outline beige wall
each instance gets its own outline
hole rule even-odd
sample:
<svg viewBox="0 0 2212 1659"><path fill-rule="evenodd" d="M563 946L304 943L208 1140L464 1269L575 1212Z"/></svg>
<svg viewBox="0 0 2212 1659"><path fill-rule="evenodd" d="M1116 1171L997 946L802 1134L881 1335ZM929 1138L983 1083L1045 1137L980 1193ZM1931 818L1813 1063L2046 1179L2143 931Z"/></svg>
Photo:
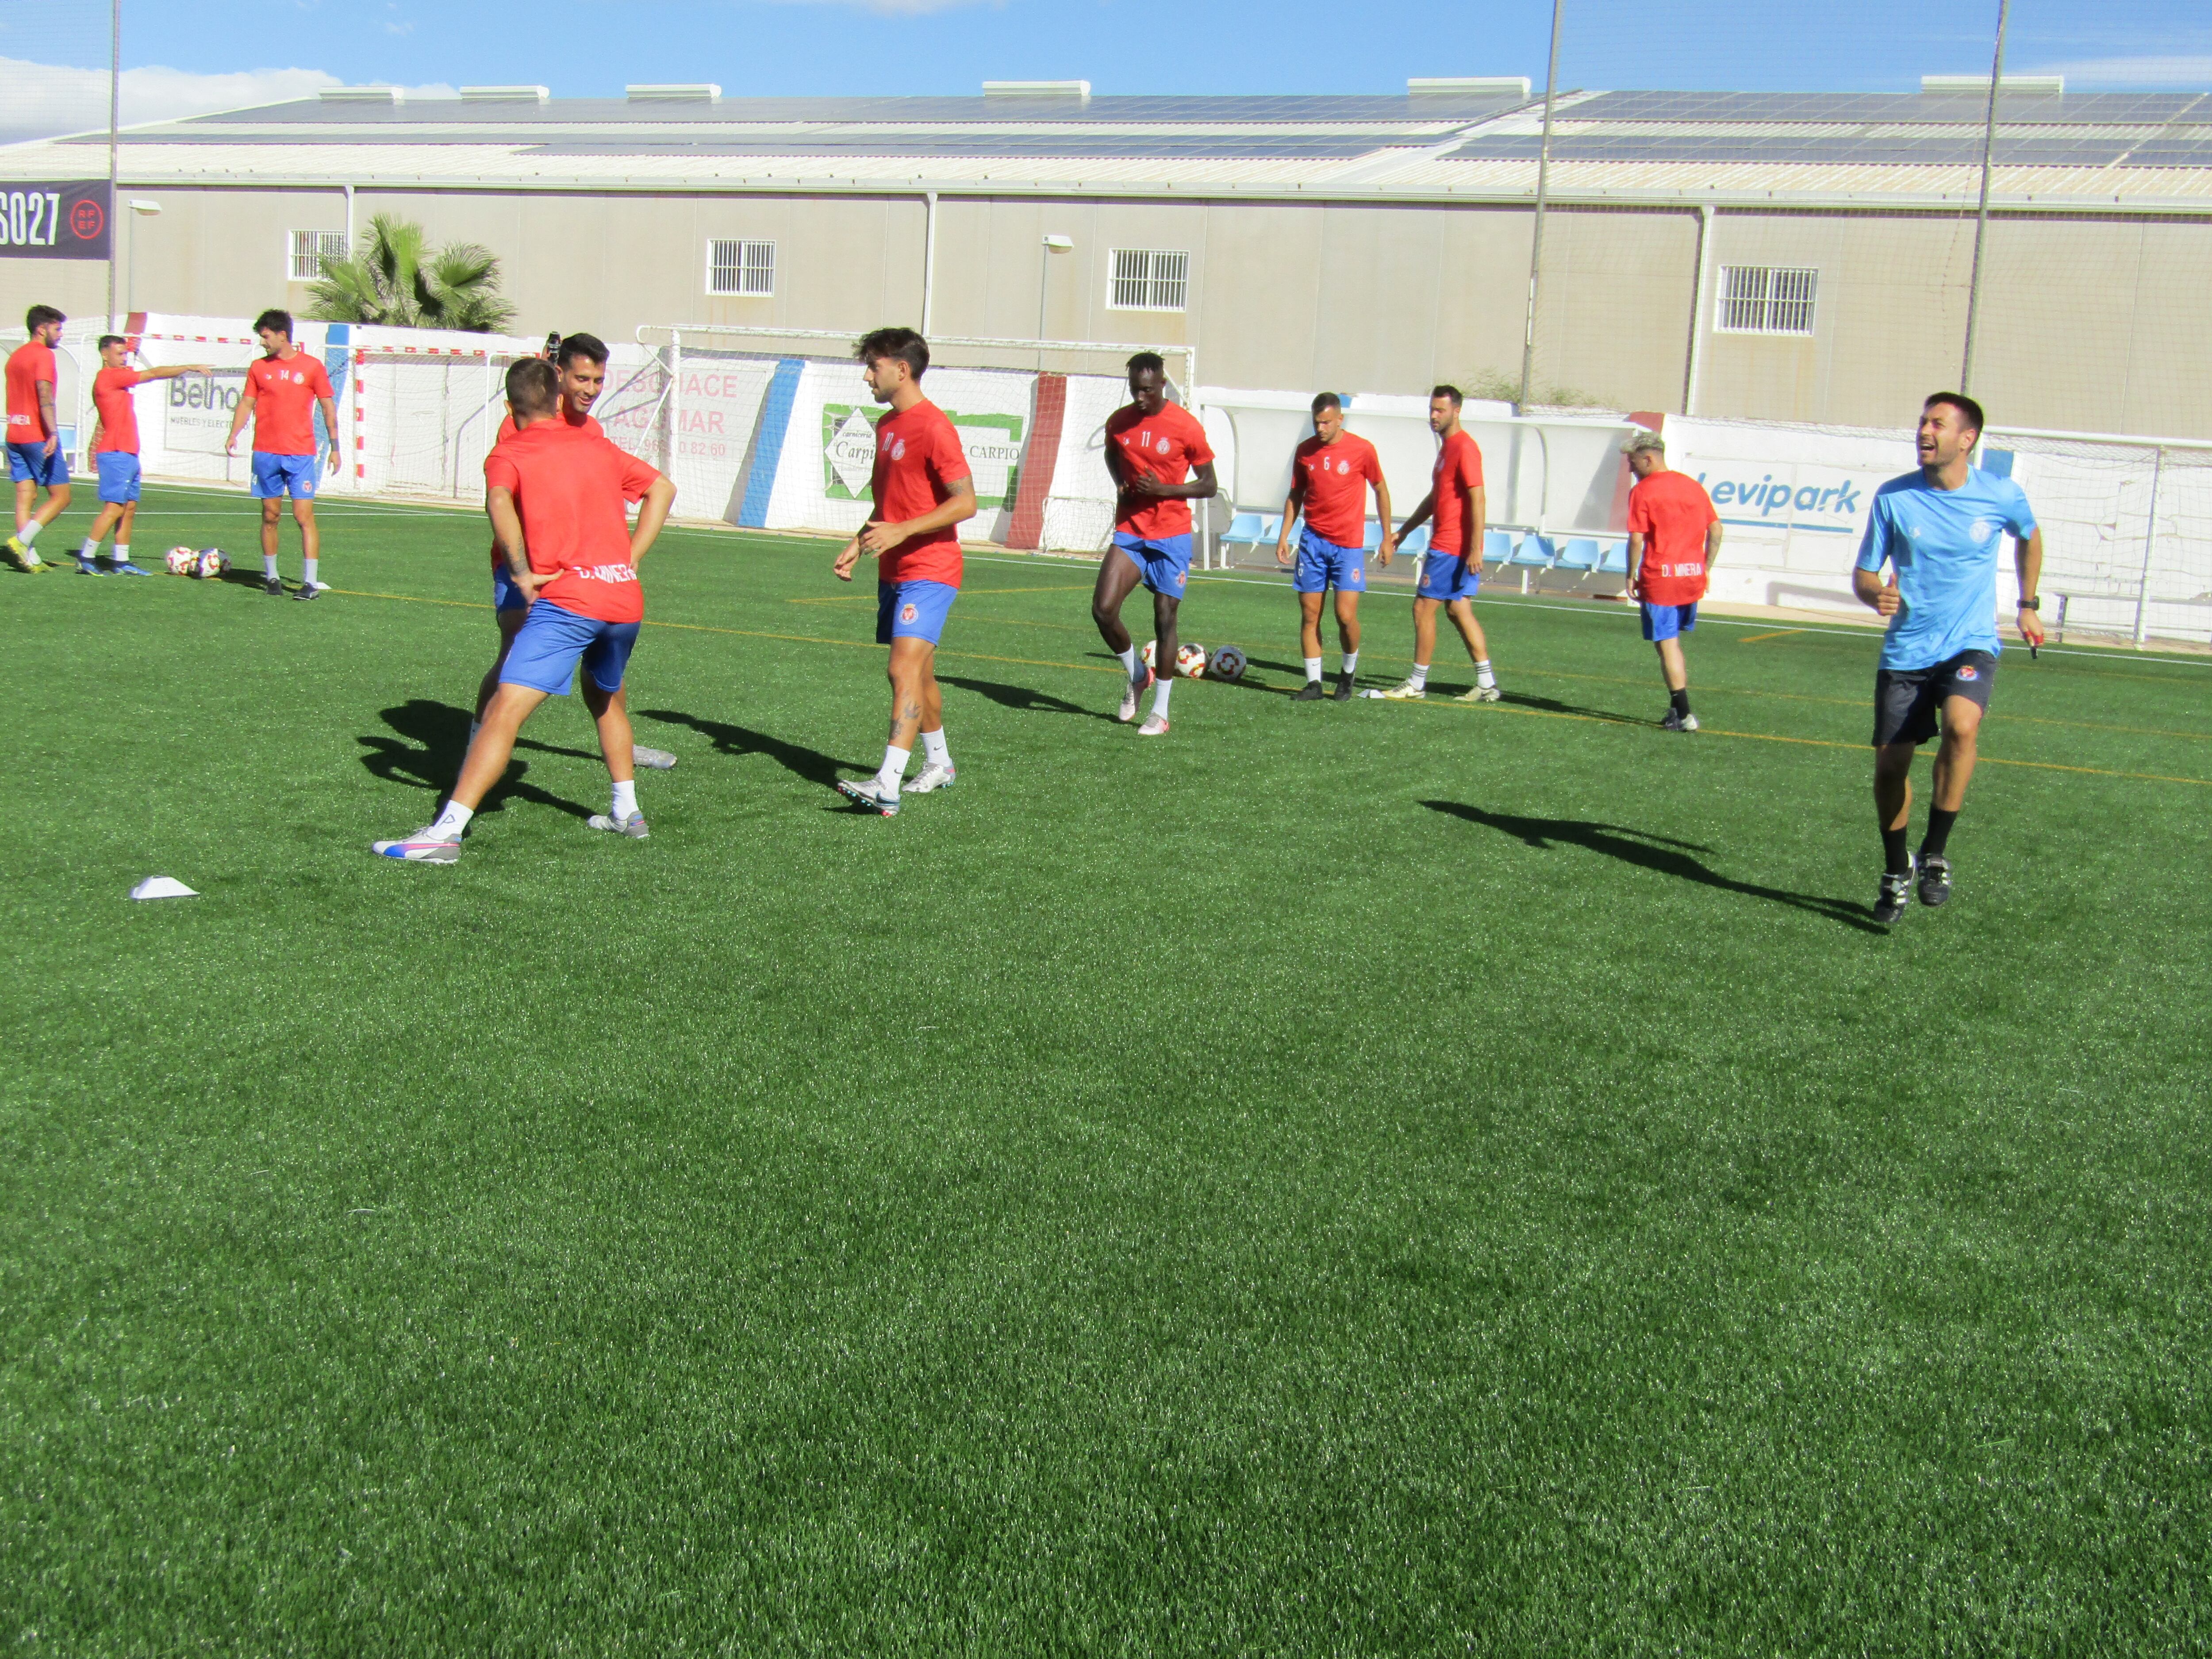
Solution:
<svg viewBox="0 0 2212 1659"><path fill-rule="evenodd" d="M1041 281L1048 337L1196 346L1206 380L1255 388L1419 391L1436 380L1519 374L1531 213L1515 206L946 198L940 203L933 326L937 333L1031 337L1038 328ZM355 204L357 231L379 210L419 221L433 238L480 240L501 257L520 333L584 328L624 340L641 324L700 321L839 330L921 319L926 208L919 196L625 195L362 191ZM2007 424L2212 435L2212 333L2202 323L2212 270L2212 221L2000 216L1990 234L1977 390ZM1711 297L1700 318L1700 414L1891 426L1907 420L1926 391L1958 383L1973 231L1971 214L1721 210L1713 220L1713 277L1727 264L1811 265L1820 272L1815 332L1810 339L1719 333ZM1549 215L1535 364L1538 388L1570 387L1615 407L1676 410L1684 397L1698 259L1696 210L1569 208ZM141 187L165 212L124 229L137 237L137 308L245 317L271 303L305 309L307 288L284 280L285 232L344 225L341 191ZM1109 307L1110 251L1120 246L1182 249L1190 253L1191 308L1183 315ZM36 299L88 317L101 307L103 267L0 258L0 327ZM716 299L705 295L705 241L720 236L775 240L779 283L772 299ZM1073 251L1045 256L1045 234L1073 237Z"/></svg>

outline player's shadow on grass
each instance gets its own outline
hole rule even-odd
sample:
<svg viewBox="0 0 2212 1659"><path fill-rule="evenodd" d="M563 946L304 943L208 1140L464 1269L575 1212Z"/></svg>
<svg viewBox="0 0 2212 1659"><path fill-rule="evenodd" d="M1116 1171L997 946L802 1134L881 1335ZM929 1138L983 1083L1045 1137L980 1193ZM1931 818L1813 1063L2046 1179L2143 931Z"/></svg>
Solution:
<svg viewBox="0 0 2212 1659"><path fill-rule="evenodd" d="M1060 713L1110 720L1110 712L1083 706L1031 688L939 674L939 683L973 692L1012 711L1024 713L1041 712Z"/></svg>
<svg viewBox="0 0 2212 1659"><path fill-rule="evenodd" d="M1887 932L1873 921L1869 908L1844 899L1796 893L1736 880L1720 874L1692 854L1711 852L1707 847L1629 828L1591 821L1529 817L1490 811L1458 802L1426 800L1420 803L1430 809L1502 831L1540 851L1563 844L1580 847L1634 866L1723 891L1755 897L1805 911L1875 934Z"/></svg>
<svg viewBox="0 0 2212 1659"><path fill-rule="evenodd" d="M398 738L370 733L357 739L367 750L362 763L373 775L385 781L413 784L442 795L453 785L468 748L470 711L425 699L415 699L380 713ZM479 812L496 811L509 795L583 817L590 817L592 810L553 794L512 773L489 791ZM517 744L558 755L598 760L597 755L524 741Z"/></svg>
<svg viewBox="0 0 2212 1659"><path fill-rule="evenodd" d="M1650 723L1618 712L1566 702L1557 699L1510 691L1502 692L1499 702L1503 707L1516 707L1532 710L1611 723L1644 725Z"/></svg>
<svg viewBox="0 0 2212 1659"><path fill-rule="evenodd" d="M645 718L689 726L713 741L719 751L730 756L765 755L799 777L824 787L834 787L842 773L867 769L864 763L842 761L832 756L739 726L707 720L678 711L657 709L638 711Z"/></svg>

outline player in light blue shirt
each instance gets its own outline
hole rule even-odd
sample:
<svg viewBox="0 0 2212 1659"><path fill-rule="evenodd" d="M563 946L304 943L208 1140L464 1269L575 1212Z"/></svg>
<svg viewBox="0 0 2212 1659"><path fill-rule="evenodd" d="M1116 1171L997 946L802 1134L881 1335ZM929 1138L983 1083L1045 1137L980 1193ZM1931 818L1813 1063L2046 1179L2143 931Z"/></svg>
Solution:
<svg viewBox="0 0 2212 1659"><path fill-rule="evenodd" d="M1979 404L1962 394L1936 393L1925 402L1917 433L1920 470L1890 481L1877 492L1853 574L1855 592L1890 621L1876 674L1875 794L1886 860L1874 918L1887 926L1903 918L1917 874L1922 903L1940 906L1950 896L1952 873L1946 847L1974 767L1978 726L1988 705L2001 644L1996 623L1997 556L2005 534L2013 537L2020 593L2018 632L2033 647L2043 641L2039 589L2043 541L2024 493L2017 484L1971 466L1985 419ZM1940 730L1928 829L1917 858L1906 849L1913 752Z"/></svg>

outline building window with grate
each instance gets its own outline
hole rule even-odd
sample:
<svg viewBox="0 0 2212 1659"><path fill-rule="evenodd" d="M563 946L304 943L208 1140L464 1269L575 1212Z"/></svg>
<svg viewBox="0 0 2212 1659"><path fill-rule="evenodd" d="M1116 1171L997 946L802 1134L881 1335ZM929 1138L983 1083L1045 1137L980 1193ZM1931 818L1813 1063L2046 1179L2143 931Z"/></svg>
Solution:
<svg viewBox="0 0 2212 1659"><path fill-rule="evenodd" d="M1109 308L1181 312L1187 309L1188 252L1177 251L1113 249Z"/></svg>
<svg viewBox="0 0 2212 1659"><path fill-rule="evenodd" d="M1722 331L1809 336L1813 335L1818 272L1811 268L1723 267L1716 328Z"/></svg>
<svg viewBox="0 0 2212 1659"><path fill-rule="evenodd" d="M775 294L775 242L769 240L714 239L708 243L707 293L717 296L768 297Z"/></svg>
<svg viewBox="0 0 2212 1659"><path fill-rule="evenodd" d="M342 230L295 230L287 234L288 281L297 283L315 282L322 276L324 261L342 262L349 257L348 238Z"/></svg>

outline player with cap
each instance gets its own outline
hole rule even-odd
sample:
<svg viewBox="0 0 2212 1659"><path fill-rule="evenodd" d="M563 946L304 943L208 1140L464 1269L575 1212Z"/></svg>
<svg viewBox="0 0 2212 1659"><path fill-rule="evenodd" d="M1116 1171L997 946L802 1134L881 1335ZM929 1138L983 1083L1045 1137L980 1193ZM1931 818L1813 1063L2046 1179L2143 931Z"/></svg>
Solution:
<svg viewBox="0 0 2212 1659"><path fill-rule="evenodd" d="M336 471L340 459L334 392L322 362L294 344L291 313L274 308L261 313L253 326L266 354L246 368L245 385L225 443L226 454L234 452L238 435L250 417L254 422L250 494L262 503L260 534L265 592L273 598L285 595L277 565L282 499L289 495L301 535L304 579L291 597L310 601L319 594L319 535L312 503L325 471L314 440L313 416L319 408L329 440L327 471Z"/></svg>
<svg viewBox="0 0 2212 1659"><path fill-rule="evenodd" d="M1704 596L1723 541L1723 527L1708 494L1696 479L1667 467L1663 438L1655 430L1638 428L1620 447L1637 483L1631 489L1627 510L1629 577L1623 596L1640 603L1643 637L1656 647L1671 703L1661 726L1669 732L1696 732L1698 723L1691 710L1682 637L1695 629L1698 603Z"/></svg>
<svg viewBox="0 0 2212 1659"><path fill-rule="evenodd" d="M32 548L40 532L67 507L72 497L65 457L61 449L56 406L58 372L53 347L60 342L66 318L52 306L33 305L25 316L29 339L8 357L4 372L9 470L15 486L14 532L0 552L19 571L33 573L48 568ZM42 488L48 493L44 507L36 507L36 493Z"/></svg>
<svg viewBox="0 0 2212 1659"><path fill-rule="evenodd" d="M1294 450L1291 489L1283 513L1276 556L1279 567L1292 568L1291 524L1303 511L1304 520L1297 551L1293 586L1299 597L1305 683L1294 700L1319 700L1324 696L1320 623L1324 593L1334 587L1342 661L1334 696L1337 702L1352 701L1360 637L1358 607L1364 586L1364 503L1369 485L1375 489L1382 529L1377 562L1387 568L1395 548L1389 496L1374 445L1345 429L1342 401L1337 393L1320 392L1310 404L1315 434Z"/></svg>
<svg viewBox="0 0 2212 1659"><path fill-rule="evenodd" d="M129 366L129 344L124 336L103 335L97 343L102 365L94 381L93 398L96 416L94 434L88 450L97 469L100 508L76 556L79 574L143 575L150 574L131 561L130 549L141 486L140 442L132 390L140 384L212 372L208 364L177 365L146 369ZM101 558L98 550L112 529L115 536L112 562Z"/></svg>
<svg viewBox="0 0 2212 1659"><path fill-rule="evenodd" d="M1424 699L1436 643L1437 609L1443 608L1459 632L1476 670L1477 684L1455 700L1463 702L1495 702L1500 698L1484 634L1472 608L1483 567L1486 501L1480 448L1461 424L1463 394L1453 385L1439 385L1431 391L1428 419L1441 444L1432 470L1432 489L1398 529L1402 539L1425 520L1434 519L1429 546L1425 553L1414 604L1415 660L1407 680L1382 694L1393 701Z"/></svg>

